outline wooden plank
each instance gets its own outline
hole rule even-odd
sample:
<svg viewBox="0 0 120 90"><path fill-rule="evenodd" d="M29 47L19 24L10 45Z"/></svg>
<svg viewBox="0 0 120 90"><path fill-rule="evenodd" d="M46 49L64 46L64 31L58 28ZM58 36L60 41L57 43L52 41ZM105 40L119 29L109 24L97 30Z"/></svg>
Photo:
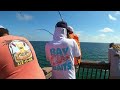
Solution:
<svg viewBox="0 0 120 90"><path fill-rule="evenodd" d="M42 68L42 69L46 77L46 79L50 79L52 76L52 67L46 67Z"/></svg>

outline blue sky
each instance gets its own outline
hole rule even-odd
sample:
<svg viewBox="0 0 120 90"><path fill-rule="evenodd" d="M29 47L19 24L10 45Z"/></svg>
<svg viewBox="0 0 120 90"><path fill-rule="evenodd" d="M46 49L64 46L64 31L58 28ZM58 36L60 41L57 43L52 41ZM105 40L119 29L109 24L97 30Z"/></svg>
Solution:
<svg viewBox="0 0 120 90"><path fill-rule="evenodd" d="M73 27L76 34L78 34L79 38L81 42L94 42L109 43L113 42L118 43L120 43L120 11L60 11L64 20L67 21L68 25L72 26ZM36 29L40 29L40 28L48 30L52 33L54 33L54 28L56 23L61 20L59 15L58 11L18 11L0 11L0 24L9 29L10 33L10 34L22 36L26 37L28 40L33 41L51 41L52 39L52 35L45 31L39 31Z"/></svg>

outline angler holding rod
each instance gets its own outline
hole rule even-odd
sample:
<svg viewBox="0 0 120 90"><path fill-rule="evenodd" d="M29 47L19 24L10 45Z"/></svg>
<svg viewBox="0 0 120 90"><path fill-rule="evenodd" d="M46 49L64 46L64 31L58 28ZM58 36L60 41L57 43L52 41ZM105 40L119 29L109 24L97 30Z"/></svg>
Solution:
<svg viewBox="0 0 120 90"><path fill-rule="evenodd" d="M63 21L59 21L55 26L55 32L54 30L53 40L47 43L46 42L45 48L46 58L49 62L50 60L50 63L52 67L52 78L55 79L76 79L76 76L74 64L74 57L75 57L79 58L81 55L80 51L76 42L76 41L72 39L68 39L67 37L67 33L66 26L67 28L67 23Z"/></svg>
<svg viewBox="0 0 120 90"><path fill-rule="evenodd" d="M68 26L67 29L67 37L71 39L73 39L77 42L80 52L81 52L80 42L79 38L74 32L74 30L72 26ZM80 75L79 76L80 68L81 57L79 58L78 58L74 57L74 63L75 67L77 65L79 65L78 70L78 78ZM58 12L62 21L64 21L60 12L59 10Z"/></svg>
<svg viewBox="0 0 120 90"><path fill-rule="evenodd" d="M66 34L69 35L68 33L68 29L67 31L68 27L64 22L64 21L60 12L58 10L61 20L61 21L56 24L55 28L54 36L50 31L49 31L45 29L36 29L38 30L42 30L46 31L52 35L53 35L53 40L54 38L53 42L55 40L59 40L57 39L60 33L60 32L57 31L59 30L55 30L58 28L62 28L60 29L65 28L66 30ZM74 78L74 74L73 77L66 76L65 78L64 76L62 77L63 76L59 77L60 76L56 77L57 76L53 74L53 78L64 79L62 78L75 79L76 78L76 74ZM48 53L49 51L47 48L49 48L47 47L51 45L46 44L46 58L48 61L52 62L51 61L51 60L48 55L51 55ZM79 58L78 56L74 56L74 58L75 58L77 59L75 60L80 59L81 55L81 52L79 53L80 49L78 48L77 47L76 52L78 50L77 54L78 53L80 54ZM78 70L78 78L79 76L80 66L80 62L77 64L79 65ZM50 65L53 67L53 72L55 67L56 68L58 68L53 66L52 65L54 64L50 63L52 64ZM72 39L68 42L70 43L70 42ZM75 40L76 46L77 44ZM59 60L58 58L57 60ZM73 67L72 65L71 67ZM67 37L68 37L68 36L67 35ZM62 46L62 43L61 44ZM61 50L62 50L62 49L61 48ZM74 59L73 58L73 60L74 60ZM73 65L74 65L74 64L73 63ZM67 68L67 67L66 66L66 68ZM69 73L69 70L68 71ZM47 45L48 45L48 46L47 46Z"/></svg>

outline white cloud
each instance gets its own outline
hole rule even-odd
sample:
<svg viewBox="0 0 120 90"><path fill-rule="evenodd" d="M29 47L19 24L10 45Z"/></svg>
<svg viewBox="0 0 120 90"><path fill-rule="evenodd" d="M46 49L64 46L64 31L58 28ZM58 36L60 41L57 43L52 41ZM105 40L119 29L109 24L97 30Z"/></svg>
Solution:
<svg viewBox="0 0 120 90"><path fill-rule="evenodd" d="M108 35L105 39L107 43L108 42L120 43L120 39L119 36L111 35L109 37Z"/></svg>
<svg viewBox="0 0 120 90"><path fill-rule="evenodd" d="M33 19L34 18L30 15L18 13L17 12L16 16L19 20L23 20L28 21Z"/></svg>
<svg viewBox="0 0 120 90"><path fill-rule="evenodd" d="M102 32L106 32L104 33L111 32L115 32L111 29L109 28L105 28L101 30L98 31Z"/></svg>
<svg viewBox="0 0 120 90"><path fill-rule="evenodd" d="M106 35L104 34L99 34L101 35L92 36L91 38L92 42L103 42L104 41L105 43Z"/></svg>
<svg viewBox="0 0 120 90"><path fill-rule="evenodd" d="M120 15L120 11L115 11L115 15Z"/></svg>
<svg viewBox="0 0 120 90"><path fill-rule="evenodd" d="M81 37L79 37L81 42L94 42L105 43L109 43L113 42L116 43L120 43L120 41L119 34L116 35L111 33L112 34L103 34L95 35L84 33L79 36Z"/></svg>
<svg viewBox="0 0 120 90"><path fill-rule="evenodd" d="M107 35L103 34L100 34L99 37L105 37Z"/></svg>
<svg viewBox="0 0 120 90"><path fill-rule="evenodd" d="M118 19L114 17L113 17L110 13L108 16L110 20L116 21Z"/></svg>

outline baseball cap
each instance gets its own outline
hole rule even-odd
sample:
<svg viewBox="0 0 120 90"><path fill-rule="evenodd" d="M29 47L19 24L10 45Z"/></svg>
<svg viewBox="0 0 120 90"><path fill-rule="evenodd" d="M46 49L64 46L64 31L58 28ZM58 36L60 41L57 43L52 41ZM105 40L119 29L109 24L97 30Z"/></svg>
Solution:
<svg viewBox="0 0 120 90"><path fill-rule="evenodd" d="M58 27L67 28L67 22L63 21L59 21L59 23L58 21L55 27Z"/></svg>
<svg viewBox="0 0 120 90"><path fill-rule="evenodd" d="M72 32L74 32L74 31L73 27L69 26L68 25L67 29Z"/></svg>

